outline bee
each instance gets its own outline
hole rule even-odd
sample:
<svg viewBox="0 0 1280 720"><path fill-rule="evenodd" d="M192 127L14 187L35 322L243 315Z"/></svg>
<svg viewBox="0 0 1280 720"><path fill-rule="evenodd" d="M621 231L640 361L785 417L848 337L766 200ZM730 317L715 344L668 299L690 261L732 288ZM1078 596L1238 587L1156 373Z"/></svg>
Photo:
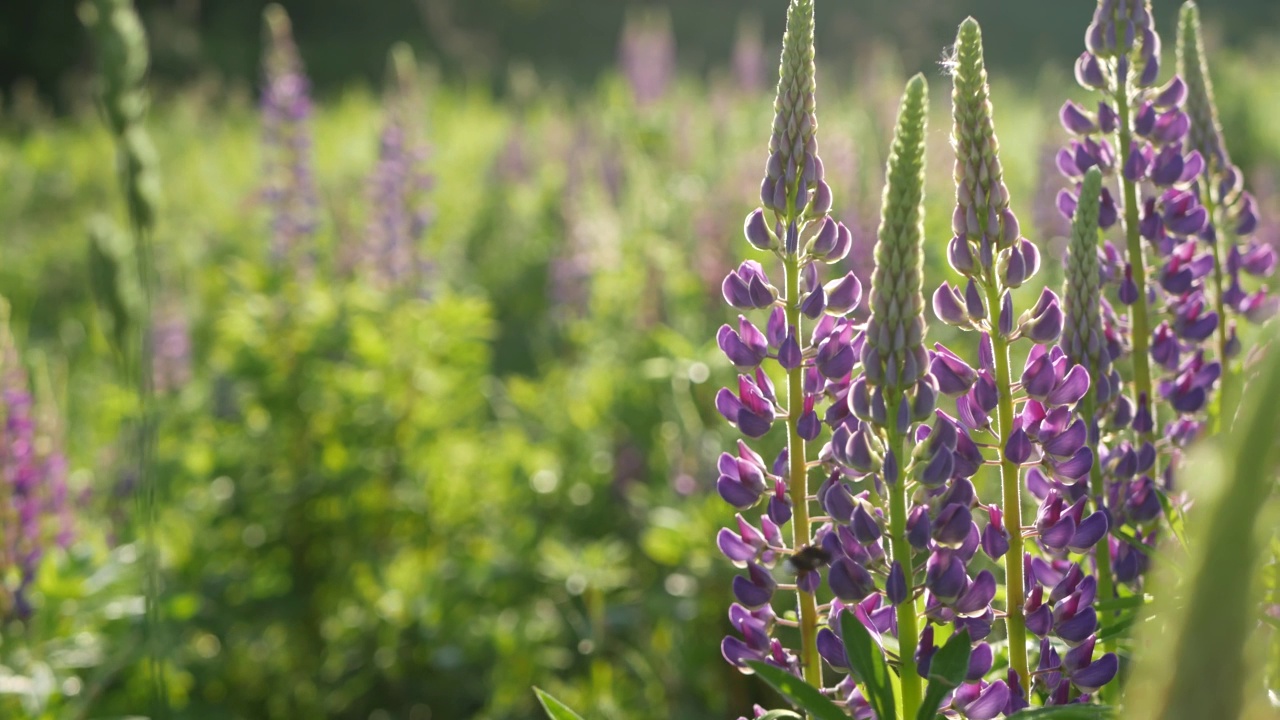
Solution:
<svg viewBox="0 0 1280 720"><path fill-rule="evenodd" d="M820 547L813 545L809 545L800 548L786 559L786 563L789 569L797 575L814 571L830 562L831 556L827 551Z"/></svg>

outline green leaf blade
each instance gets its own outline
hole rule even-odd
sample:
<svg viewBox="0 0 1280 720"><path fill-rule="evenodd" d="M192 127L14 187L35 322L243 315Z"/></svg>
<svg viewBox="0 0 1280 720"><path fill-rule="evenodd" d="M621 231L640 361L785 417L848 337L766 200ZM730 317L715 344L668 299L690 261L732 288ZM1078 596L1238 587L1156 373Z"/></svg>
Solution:
<svg viewBox="0 0 1280 720"><path fill-rule="evenodd" d="M773 666L760 661L748 661L748 666L767 683L788 700L811 715L814 720L849 720L843 710L818 690L792 674Z"/></svg>
<svg viewBox="0 0 1280 720"><path fill-rule="evenodd" d="M886 660L879 646L853 612L847 611L841 614L841 633L850 666L862 680L861 684L867 699L880 720L897 720L897 705Z"/></svg>
<svg viewBox="0 0 1280 720"><path fill-rule="evenodd" d="M917 720L934 720L944 697L963 682L967 674L971 649L971 643L967 629L952 635L931 661L927 687L924 698L917 715Z"/></svg>
<svg viewBox="0 0 1280 720"><path fill-rule="evenodd" d="M533 689L539 701L550 720L582 720L584 719L567 706L559 701L549 694L539 688L535 687Z"/></svg>

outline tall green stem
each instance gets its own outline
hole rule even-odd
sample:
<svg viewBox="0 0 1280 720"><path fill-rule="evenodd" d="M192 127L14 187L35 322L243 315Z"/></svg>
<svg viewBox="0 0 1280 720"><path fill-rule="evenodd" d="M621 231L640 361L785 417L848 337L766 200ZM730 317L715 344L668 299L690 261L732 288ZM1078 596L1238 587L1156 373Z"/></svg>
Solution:
<svg viewBox="0 0 1280 720"><path fill-rule="evenodd" d="M1214 260L1214 302L1218 320L1216 335L1217 355L1221 365L1221 374L1218 391L1214 399L1214 410L1211 414L1214 422L1213 432L1218 433L1226 429L1235 410L1234 384L1229 359L1227 354L1229 341L1224 302L1225 278L1221 248L1222 244L1228 240L1225 218L1217 217L1218 208L1209 193L1205 193L1202 199L1204 207L1220 232L1211 246Z"/></svg>
<svg viewBox="0 0 1280 720"><path fill-rule="evenodd" d="M900 663L900 682L902 697L902 718L915 718L922 700L922 682L912 655L919 642L916 601L912 593L896 607ZM910 586L914 575L912 550L906 536L907 503L906 480L900 471L900 477L889 489L890 496L889 535L892 557L901 567ZM904 439L894 422L889 428L889 447L900 464L904 462ZM888 417L897 418L899 404L908 400L900 396L891 405Z"/></svg>
<svg viewBox="0 0 1280 720"><path fill-rule="evenodd" d="M1096 390L1092 387L1082 401L1081 411L1090 428L1089 443L1095 459L1090 469L1090 487L1096 510L1103 511L1106 494L1105 484L1100 463L1097 459L1101 457L1098 452L1097 413ZM1095 558L1098 583L1098 595L1104 602L1112 600L1115 596L1110 558L1109 533L1095 549ZM1109 703L1114 701L1114 693L1118 687L1118 683L1109 683L1102 688L1103 700ZM1112 635L1103 640L1104 652L1116 652L1116 642ZM1089 367L1090 373L1096 377L1096 367Z"/></svg>
<svg viewBox="0 0 1280 720"><path fill-rule="evenodd" d="M1024 608L1025 600L1025 586L1023 574L1024 546L1022 535L1022 522L1019 466L1005 457L1004 447L1013 431L1014 415L1012 393L1012 379L1009 356L1009 341L998 332L992 333L992 343L996 373L995 380L999 395L997 414L998 443L1001 449L1000 467L1004 520L1009 536L1009 549L1005 556L1006 584L1006 628L1008 640L1010 665L1017 673L1024 689L1030 688L1028 667ZM990 317L997 318L1000 311L1000 289L997 282L993 281L987 285L987 299Z"/></svg>
<svg viewBox="0 0 1280 720"><path fill-rule="evenodd" d="M1146 272L1142 241L1139 230L1138 200L1136 183L1122 176L1124 213L1128 260L1132 269L1133 279L1138 288L1137 299L1130 307L1133 369L1135 394L1140 398L1146 398L1150 409L1152 400L1149 349L1150 330L1148 317ZM1130 124L1129 88L1128 77L1118 79L1119 85L1115 95L1119 129L1117 154L1122 158L1127 155L1132 139ZM1149 441L1153 440L1153 430L1142 434L1141 440Z"/></svg>
<svg viewBox="0 0 1280 720"><path fill-rule="evenodd" d="M789 370L787 380L789 413L786 421L788 440L789 480L789 493L792 506L792 546L797 549L810 544L811 531L808 498L808 482L806 444L800 434L798 425L804 403L803 376L802 366ZM813 593L797 589L801 643L800 661L805 681L816 688L822 687L822 669L816 643L818 628L818 616L816 599ZM794 332L797 340L801 335L800 293L799 289L800 275L799 258L794 254L788 254L785 258L786 305L785 310L788 325Z"/></svg>

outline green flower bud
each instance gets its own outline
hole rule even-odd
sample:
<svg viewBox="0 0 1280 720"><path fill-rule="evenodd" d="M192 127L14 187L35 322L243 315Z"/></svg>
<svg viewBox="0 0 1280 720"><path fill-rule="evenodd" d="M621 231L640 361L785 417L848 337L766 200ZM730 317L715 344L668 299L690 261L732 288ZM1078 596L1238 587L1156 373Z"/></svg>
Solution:
<svg viewBox="0 0 1280 720"><path fill-rule="evenodd" d="M1073 363L1085 365L1093 373L1102 368L1100 360L1104 352L1100 314L1100 274L1097 253L1101 183L1101 172L1094 166L1085 174L1077 208L1074 215L1065 271L1065 318L1061 344L1066 355Z"/></svg>
<svg viewBox="0 0 1280 720"><path fill-rule="evenodd" d="M922 377L928 366L924 343L923 252L924 178L927 83L922 75L917 74L908 82L901 104L887 168L887 179L883 195L881 221L874 253L875 261L870 297L871 311L862 358L869 382L893 390L905 390Z"/></svg>
<svg viewBox="0 0 1280 720"><path fill-rule="evenodd" d="M831 193L823 178L824 174L817 147L816 132L817 126L815 92L814 29L813 0L792 0L788 10L787 29L784 37L775 105L775 115L769 146L769 157L761 190L761 199L764 206L786 219L794 220L825 215L829 208Z"/></svg>
<svg viewBox="0 0 1280 720"><path fill-rule="evenodd" d="M1003 170L998 156L999 144L995 134L987 73L984 66L981 30L974 18L967 18L959 27L953 64L953 122L952 143L955 150L954 178L956 186L956 208L953 215L953 233L967 241L977 262L973 272L979 280L989 283L994 281L997 275L994 261L999 252L1015 245L1019 239L1019 225L1009 205L1009 192L1003 180Z"/></svg>
<svg viewBox="0 0 1280 720"><path fill-rule="evenodd" d="M1225 143L1213 94L1213 90L1201 33L1198 6L1189 0L1180 9L1177 50L1177 72L1186 85L1187 93L1184 108L1191 120L1188 138L1190 149L1199 151L1205 160L1204 178L1214 201L1220 203L1231 198L1216 197L1218 189L1225 174L1232 172L1232 166Z"/></svg>

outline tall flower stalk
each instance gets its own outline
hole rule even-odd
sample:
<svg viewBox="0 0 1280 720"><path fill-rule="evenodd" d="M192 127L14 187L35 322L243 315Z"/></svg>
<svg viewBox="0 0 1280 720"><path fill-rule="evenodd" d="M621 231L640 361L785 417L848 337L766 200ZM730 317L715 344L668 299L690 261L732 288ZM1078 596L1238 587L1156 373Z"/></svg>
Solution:
<svg viewBox="0 0 1280 720"><path fill-rule="evenodd" d="M271 255L273 262L283 266L296 265L305 272L315 260L314 249L309 242L316 230L319 205L312 160L311 104L309 83L292 32L290 20L283 7L271 3L264 11L265 56L263 62L263 87L260 101L263 127L264 175L264 196L271 213Z"/></svg>
<svg viewBox="0 0 1280 720"><path fill-rule="evenodd" d="M1215 336L1215 350L1222 372L1213 415L1219 431L1229 425L1239 399L1239 366L1233 360L1240 354L1235 319L1228 320L1228 312L1246 320L1260 321L1275 312L1275 299L1268 297L1265 287L1253 293L1246 293L1240 282L1241 272L1263 278L1274 272L1276 261L1274 249L1249 237L1258 224L1257 206L1253 196L1243 190L1242 173L1231 161L1218 117L1206 55L1200 29L1198 6L1190 0L1182 6L1179 19L1177 51L1178 74L1186 84L1186 110L1191 120L1187 143L1205 159L1195 188L1209 219L1200 236L1210 248L1213 257L1212 296L1218 321Z"/></svg>
<svg viewBox="0 0 1280 720"><path fill-rule="evenodd" d="M759 366L766 357L773 357L786 373L786 450L773 465L773 488L766 487L766 465L742 442L737 457L722 455L719 489L728 502L745 510L772 489L767 512L762 519L763 536L739 516L739 532L722 531L719 544L730 558L751 568L747 584L772 594L773 580L758 562L773 565L776 553L764 546L783 547L780 526L791 523L791 548L797 552L812 545L806 442L816 439L820 428L812 394L806 392L803 350L800 345L802 313L814 318L822 314L827 300L853 307L862 292L855 278L833 289L831 299L808 283L811 297L818 307L802 307L802 268L816 258L840 259L848 250L848 231L830 220L831 191L825 182L817 147L812 0L793 0L789 5L766 173L761 189L762 208L749 215L744 228L748 241L758 249L773 252L781 261L785 275L781 299L759 263L747 260L724 280L722 292L730 305L741 309L771 309L767 336L743 317L737 331L725 325L719 335L720 346L735 365L755 372L739 376L737 395L725 388L717 398L717 408L749 438L765 435L780 410L772 382ZM745 630L746 644L728 637L723 651L733 663L752 656L798 671L813 687L822 687L822 674L817 645L819 618L816 597L818 574L801 567L795 586L800 642L799 655L792 655L764 633L773 617L732 618L740 628L759 628L760 633ZM737 594L749 606L760 607L747 586ZM807 247L800 246L801 234L818 227ZM772 230L766 218L766 212L773 217Z"/></svg>
<svg viewBox="0 0 1280 720"><path fill-rule="evenodd" d="M1009 346L1014 334L1011 290L1036 273L1039 263L1038 249L1020 236L1018 223L1012 212L999 158L978 23L969 17L959 28L953 65L953 132L957 201L952 223L955 234L947 250L952 267L969 279L963 295L965 315L941 319L983 331L984 348L990 346L990 356L981 364L990 374L992 392L978 402L984 413L996 411L995 441L1001 449L1000 466L1003 520L1010 529L1009 550L1005 557L1007 591L1006 630L1009 639L1010 665L1026 688L1029 679L1025 646L1023 550L1019 464L1024 458L1014 457L1010 450L1015 431ZM946 283L938 290L938 301L960 299ZM1061 317L1054 299L1045 303L1040 314ZM1042 333L1048 341L1058 336L1050 316Z"/></svg>
<svg viewBox="0 0 1280 720"><path fill-rule="evenodd" d="M137 294L127 306L108 301L107 310L113 315L122 373L135 390L138 408L134 432L138 482L137 509L143 530L140 556L145 570L145 645L150 664L148 677L155 716L168 717L168 695L159 639L159 570L155 542L156 486L153 462L156 426L152 364L152 299L155 282L152 239L154 233L159 192L158 161L144 123L148 100L145 83L149 62L146 33L131 0L96 0L83 6L81 18L93 35L98 62L100 104L105 121L115 138L121 184L131 228L124 251L103 252L106 243L95 240L94 259L133 261L132 273L120 267L105 275L112 285L108 295L118 298L130 295L120 286L131 283ZM110 237L111 231L96 237Z"/></svg>
<svg viewBox="0 0 1280 720"><path fill-rule="evenodd" d="M1113 375L1110 350L1107 344L1102 314L1101 271L1098 259L1098 220L1102 187L1101 173L1095 166L1084 174L1078 205L1074 214L1066 265L1066 281L1064 291L1065 317L1061 345L1070 362L1085 367L1094 381L1081 402L1081 413L1088 424L1088 446L1096 451L1100 443L1099 412L1112 398L1113 385L1109 380ZM1095 554L1099 596L1105 600L1115 597L1108 546L1104 544ZM1101 461L1096 461L1090 466L1089 487L1096 509L1104 511L1107 494ZM1108 639L1103 646L1109 653L1115 650L1114 640Z"/></svg>
<svg viewBox="0 0 1280 720"><path fill-rule="evenodd" d="M897 128L890 153L870 297L870 315L861 357L867 384L883 394L887 440L886 457L895 463L906 461L907 417L918 420L932 415L937 389L920 383L929 369L924 345L923 250L925 140L927 84L919 74L908 83L899 112ZM889 496L888 523L892 563L909 583L915 576L916 566L907 536L908 506L906 477L885 476ZM915 593L889 598L894 601L899 643L902 648L916 648L920 639ZM921 676L914 663L903 661L900 667L904 717L914 717L922 698Z"/></svg>
<svg viewBox="0 0 1280 720"><path fill-rule="evenodd" d="M368 184L370 214L365 235L362 259L374 281L382 288L425 290L428 268L419 245L431 219L426 197L432 186L432 179L425 167L427 148L421 138L421 123L416 120L420 111L416 62L409 46L401 44L392 49L388 62L387 116L380 138L377 164Z"/></svg>

